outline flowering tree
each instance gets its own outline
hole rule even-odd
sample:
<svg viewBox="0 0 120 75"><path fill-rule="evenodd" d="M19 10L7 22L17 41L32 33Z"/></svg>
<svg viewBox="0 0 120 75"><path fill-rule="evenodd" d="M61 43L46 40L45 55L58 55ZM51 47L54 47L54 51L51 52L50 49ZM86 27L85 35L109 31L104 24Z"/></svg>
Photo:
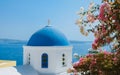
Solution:
<svg viewBox="0 0 120 75"><path fill-rule="evenodd" d="M112 44L112 50L116 50L115 51L114 53L103 51L101 50L99 53L95 54L89 54L84 57L80 58L79 61L73 64L73 69L70 69L67 71L71 72L71 71L75 73L78 72L83 72L83 75L85 74L86 75L119 75L120 67L120 0L110 0L112 1L107 0L103 0L101 5L95 5L94 3L90 3L88 10L84 11L84 9L83 7L81 8L79 13L77 14L81 17L77 20L76 24L80 27L80 32L84 35L86 36L89 35L90 32L94 33L95 38L93 44L92 42L92 47L95 51L96 50L100 47L108 44ZM107 73L105 72L103 71L107 71Z"/></svg>
<svg viewBox="0 0 120 75"><path fill-rule="evenodd" d="M120 1L118 0L113 1L115 2L108 2L108 0L104 0L102 4L100 6L98 5L93 4L95 3L90 3L89 7L87 11L83 11L85 10L82 8L81 8L79 13L77 14L81 17L77 20L76 24L80 27L80 31L82 34L87 36L89 32L90 32L94 33L95 39L92 45L92 48L95 50L102 46L107 45L105 44L110 44L110 42L113 46L112 49L117 51L119 50L120 52Z"/></svg>
<svg viewBox="0 0 120 75"><path fill-rule="evenodd" d="M103 51L101 51L97 54L89 54L84 57L80 58L81 59L77 62L73 64L73 69L70 69L67 71L72 72L75 74L82 73L84 75L119 75L120 69L120 65L119 60L114 53Z"/></svg>

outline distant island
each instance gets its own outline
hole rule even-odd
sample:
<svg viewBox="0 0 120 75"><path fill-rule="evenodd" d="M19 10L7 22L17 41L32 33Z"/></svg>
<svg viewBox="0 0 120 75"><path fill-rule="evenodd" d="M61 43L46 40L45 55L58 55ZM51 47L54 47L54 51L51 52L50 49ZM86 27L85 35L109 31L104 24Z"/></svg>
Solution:
<svg viewBox="0 0 120 75"><path fill-rule="evenodd" d="M91 43L93 41L80 41L74 40L70 40L70 43L85 43L86 42Z"/></svg>
<svg viewBox="0 0 120 75"><path fill-rule="evenodd" d="M21 40L9 39L0 39L0 44L27 44L27 41Z"/></svg>
<svg viewBox="0 0 120 75"><path fill-rule="evenodd" d="M27 43L27 41L26 40L22 40L10 39L0 39L0 44L21 44L26 45ZM70 40L70 43L80 43L91 42L93 41L80 41L74 40Z"/></svg>

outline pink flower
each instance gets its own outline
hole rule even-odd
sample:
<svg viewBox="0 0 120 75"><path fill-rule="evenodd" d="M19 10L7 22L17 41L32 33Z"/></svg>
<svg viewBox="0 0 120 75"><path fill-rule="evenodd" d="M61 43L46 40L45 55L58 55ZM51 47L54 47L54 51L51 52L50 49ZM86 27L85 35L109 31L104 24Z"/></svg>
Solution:
<svg viewBox="0 0 120 75"><path fill-rule="evenodd" d="M97 45L98 44L94 43L93 42L92 47L95 51L97 49Z"/></svg>
<svg viewBox="0 0 120 75"><path fill-rule="evenodd" d="M117 65L118 60L115 56L113 59L115 65L116 63Z"/></svg>
<svg viewBox="0 0 120 75"><path fill-rule="evenodd" d="M106 31L105 27L103 26L105 25L100 26L102 27L102 33L105 33Z"/></svg>
<svg viewBox="0 0 120 75"><path fill-rule="evenodd" d="M89 68L90 69L92 69L92 67L96 66L96 62L97 64L96 60L92 60L90 65Z"/></svg>
<svg viewBox="0 0 120 75"><path fill-rule="evenodd" d="M105 50L104 53L106 55L110 55L111 53Z"/></svg>
<svg viewBox="0 0 120 75"><path fill-rule="evenodd" d="M93 45L92 43L92 48L96 50L98 46L98 42L100 42L100 38L98 37L99 38L95 38Z"/></svg>
<svg viewBox="0 0 120 75"><path fill-rule="evenodd" d="M94 43L98 43L100 39L99 38L95 38Z"/></svg>
<svg viewBox="0 0 120 75"><path fill-rule="evenodd" d="M80 58L79 62L83 61L84 59L85 58Z"/></svg>
<svg viewBox="0 0 120 75"><path fill-rule="evenodd" d="M98 19L104 21L108 20L107 19L107 16L104 14L107 13L109 14L111 9L110 5L106 2L104 3L100 6L100 14L98 15Z"/></svg>
<svg viewBox="0 0 120 75"><path fill-rule="evenodd" d="M74 69L75 68L79 66L79 60L77 63L76 61L73 65Z"/></svg>
<svg viewBox="0 0 120 75"><path fill-rule="evenodd" d="M95 20L95 16L93 14L89 13L88 12L87 18L88 22L92 22L92 24Z"/></svg>
<svg viewBox="0 0 120 75"><path fill-rule="evenodd" d="M87 57L92 57L94 55L91 54L89 54L85 57L89 58Z"/></svg>
<svg viewBox="0 0 120 75"><path fill-rule="evenodd" d="M117 60L116 56L114 59L113 57L113 61L117 61Z"/></svg>

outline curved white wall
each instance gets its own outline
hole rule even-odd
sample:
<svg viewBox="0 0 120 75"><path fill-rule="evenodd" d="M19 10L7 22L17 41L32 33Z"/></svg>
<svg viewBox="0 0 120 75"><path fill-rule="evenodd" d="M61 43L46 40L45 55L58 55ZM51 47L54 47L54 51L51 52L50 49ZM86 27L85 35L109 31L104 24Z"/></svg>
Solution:
<svg viewBox="0 0 120 75"><path fill-rule="evenodd" d="M41 46L43 47L39 46L24 46L23 48L24 50L24 54L23 52L24 56L24 61L23 59L24 63L23 61L24 64L28 64L29 52L30 54L30 65L32 65L32 67L36 69L38 72L43 73L58 73L66 71L66 70L73 65L71 65L72 59L72 46L52 46L48 47L47 45L47 47ZM41 68L41 56L43 53L47 53L48 55L48 68ZM65 56L66 66L62 66L62 55L64 52Z"/></svg>

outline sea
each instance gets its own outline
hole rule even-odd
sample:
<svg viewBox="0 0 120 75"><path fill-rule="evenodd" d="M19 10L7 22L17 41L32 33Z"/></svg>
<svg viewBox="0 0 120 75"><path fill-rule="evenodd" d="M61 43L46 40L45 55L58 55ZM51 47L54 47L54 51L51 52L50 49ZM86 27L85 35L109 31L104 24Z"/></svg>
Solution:
<svg viewBox="0 0 120 75"><path fill-rule="evenodd" d="M0 39L0 60L13 60L17 62L17 66L20 65L24 64L23 63L23 46L27 44L27 41L14 40L8 39ZM73 47L73 48L72 52L73 50L72 54L73 58L72 56L72 61L73 63L77 61L79 60L73 56L75 55L73 54L77 54L76 53L81 56L83 56L87 54L88 54L88 49L92 48L91 47L92 41L70 41L70 42Z"/></svg>

